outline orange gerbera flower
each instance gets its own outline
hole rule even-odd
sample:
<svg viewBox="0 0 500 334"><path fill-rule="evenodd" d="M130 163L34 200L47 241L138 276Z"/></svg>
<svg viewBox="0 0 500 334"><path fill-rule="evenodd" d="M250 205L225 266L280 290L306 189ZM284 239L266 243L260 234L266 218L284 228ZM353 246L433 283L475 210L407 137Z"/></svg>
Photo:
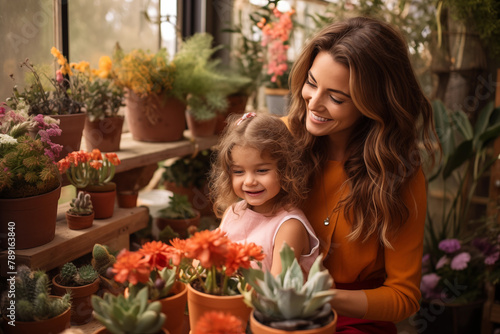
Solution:
<svg viewBox="0 0 500 334"><path fill-rule="evenodd" d="M137 252L131 252L124 249L119 254L113 267L112 272L115 274L114 279L116 282L123 283L127 281L131 284L135 285L139 282L143 283L147 283L149 279L151 269L149 263L145 259L143 255Z"/></svg>
<svg viewBox="0 0 500 334"><path fill-rule="evenodd" d="M244 334L245 332L242 326L241 320L234 316L230 314L223 313L221 312L211 311L203 314L203 316L199 319L193 332L193 334Z"/></svg>
<svg viewBox="0 0 500 334"><path fill-rule="evenodd" d="M90 158L93 160L102 160L102 155L100 150L98 149L93 149L91 153L88 154L90 154Z"/></svg>
<svg viewBox="0 0 500 334"><path fill-rule="evenodd" d="M169 261L170 253L168 245L160 241L151 241L143 244L141 248L138 252L143 255L145 260L149 263L152 268L156 268L157 270L161 270L166 267L170 268Z"/></svg>
<svg viewBox="0 0 500 334"><path fill-rule="evenodd" d="M224 232L219 229L214 230L204 230L196 233L190 238L186 240L185 251L186 249L186 257L199 260L202 267L206 268L210 268L213 266L220 268L224 265L228 249L227 244L228 246L229 241Z"/></svg>
<svg viewBox="0 0 500 334"><path fill-rule="evenodd" d="M171 247L169 248L171 260L172 260L172 264L176 266L179 266L181 262L184 257L185 251L186 240L181 239L177 238L175 238L170 241Z"/></svg>
<svg viewBox="0 0 500 334"><path fill-rule="evenodd" d="M230 242L228 246L228 254L226 262L226 269L225 273L229 276L233 275L239 268L243 268L248 269L252 260L261 261L265 256L262 251L262 247L257 245L254 243L242 244Z"/></svg>
<svg viewBox="0 0 500 334"><path fill-rule="evenodd" d="M106 153L105 156L110 162L111 164L115 165L115 166L120 164L121 162L118 157L116 153Z"/></svg>

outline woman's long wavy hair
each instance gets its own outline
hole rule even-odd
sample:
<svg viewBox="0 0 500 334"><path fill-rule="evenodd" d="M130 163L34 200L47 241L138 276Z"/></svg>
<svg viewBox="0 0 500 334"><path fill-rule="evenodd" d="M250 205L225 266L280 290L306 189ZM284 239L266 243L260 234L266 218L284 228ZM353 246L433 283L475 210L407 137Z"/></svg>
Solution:
<svg viewBox="0 0 500 334"><path fill-rule="evenodd" d="M221 217L228 207L240 200L234 192L232 185L232 171L233 161L231 155L232 150L235 145L255 148L263 154L269 154L272 159L277 161L277 171L281 189L276 198L271 215L279 209L299 206L306 197L308 180L306 170L301 158L301 153L298 149L293 137L282 120L276 116L260 113L253 117L245 119L238 123L241 115L233 115L228 118L228 123L215 150L215 160L212 165L209 181L210 195L214 205L214 211L217 217Z"/></svg>
<svg viewBox="0 0 500 334"><path fill-rule="evenodd" d="M304 151L303 160L309 164L311 178L322 170L328 156L328 136L315 137L306 130L305 123L307 108L301 92L313 62L319 52L327 52L335 61L347 66L350 74L350 91L353 103L363 116L356 125L347 146L344 166L351 192L342 202L346 219L350 219L352 225L351 240L361 238L365 240L376 232L382 244L389 247L388 234L397 230L410 214L403 201L403 191L422 164L419 146L420 140L430 156L434 156L431 139L434 132L432 108L422 91L410 64L407 45L400 33L388 24L372 18L358 17L329 25L317 34L305 47L293 66L290 78L292 101L288 117L290 129Z"/></svg>

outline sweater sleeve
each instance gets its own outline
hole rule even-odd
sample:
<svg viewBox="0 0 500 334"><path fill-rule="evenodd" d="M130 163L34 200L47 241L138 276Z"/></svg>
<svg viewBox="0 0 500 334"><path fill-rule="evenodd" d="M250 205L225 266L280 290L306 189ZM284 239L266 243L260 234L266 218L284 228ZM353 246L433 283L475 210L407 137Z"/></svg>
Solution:
<svg viewBox="0 0 500 334"><path fill-rule="evenodd" d="M384 260L387 277L382 287L371 290L364 290L367 296L368 308L364 318L397 322L409 317L419 309L421 269L426 211L426 187L425 178L421 169L412 180L404 197L409 213L409 217L407 221L398 231L395 237L390 239L393 249L386 248L384 252Z"/></svg>

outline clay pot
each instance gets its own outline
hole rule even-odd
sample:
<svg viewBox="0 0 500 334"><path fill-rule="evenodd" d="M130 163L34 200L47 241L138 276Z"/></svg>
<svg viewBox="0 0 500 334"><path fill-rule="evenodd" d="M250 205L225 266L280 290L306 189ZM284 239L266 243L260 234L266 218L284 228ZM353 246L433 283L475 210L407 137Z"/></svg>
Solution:
<svg viewBox="0 0 500 334"><path fill-rule="evenodd" d="M77 113L79 114L57 115L51 115L52 118L60 120L59 128L62 130L61 136L55 136L51 138L52 142L59 144L63 146L63 148L59 155L59 158L63 158L67 156L71 152L80 150L80 148L82 137L83 129L85 125L86 113Z"/></svg>
<svg viewBox="0 0 500 334"><path fill-rule="evenodd" d="M100 185L96 185L88 186L82 189L78 189L78 191L84 191L90 195L95 216L94 215L94 219L104 219L109 218L113 216L116 196L116 184L112 182L108 182L107 184Z"/></svg>
<svg viewBox="0 0 500 334"><path fill-rule="evenodd" d="M129 90L127 99L126 118L128 126L134 140L150 142L170 142L182 139L185 128L185 114L186 105L178 99L155 94L144 98L141 98Z"/></svg>
<svg viewBox="0 0 500 334"><path fill-rule="evenodd" d="M199 211L195 210L197 214L195 218L181 219L174 219L159 217L155 217L155 223L161 232L167 225L171 227L174 232L178 233L180 238L183 239L188 237L187 230L189 226L194 226L198 227L200 223L201 216Z"/></svg>
<svg viewBox="0 0 500 334"><path fill-rule="evenodd" d="M103 152L114 152L120 150L121 137L124 120L124 116L117 116L113 117L107 117L101 120L96 120L91 122L87 116L85 122L85 126L83 132L83 136L85 140L86 148L89 152L96 148Z"/></svg>
<svg viewBox="0 0 500 334"><path fill-rule="evenodd" d="M79 230L88 228L92 226L93 224L94 216L94 212L91 213L93 214L87 215L75 215L68 212L66 212L66 218L67 224L69 229L75 230Z"/></svg>
<svg viewBox="0 0 500 334"><path fill-rule="evenodd" d="M250 328L252 333L267 334L332 334L336 332L337 316L336 312L333 310L334 316L334 320L322 327L313 329L305 330L287 331L273 328L265 325L256 320L254 316L253 311L250 317Z"/></svg>
<svg viewBox="0 0 500 334"><path fill-rule="evenodd" d="M167 319L162 327L167 330L172 334L182 334L183 332L185 318L184 316L186 307L187 299L187 285L181 282L176 282L172 288L171 293L172 291L173 295L169 297L158 300L162 303L162 312L166 315Z"/></svg>
<svg viewBox="0 0 500 334"><path fill-rule="evenodd" d="M230 314L240 319L242 323L243 328L246 328L251 311L251 309L244 303L242 295L230 296L219 296L207 294L196 290L188 283L188 304L190 328L195 328L198 321L203 315L205 312L216 311Z"/></svg>
<svg viewBox="0 0 500 334"><path fill-rule="evenodd" d="M118 206L121 208L132 208L137 206L138 192L136 191L119 191L117 192L117 196Z"/></svg>
<svg viewBox="0 0 500 334"><path fill-rule="evenodd" d="M72 302L71 311L71 325L81 325L89 322L93 319L92 315L93 309L91 303L91 296L98 291L100 284L100 280L99 278L92 283L87 285L74 287L70 286L64 286L57 283L59 279L59 274L52 279L52 293L59 296L63 296L68 290L71 291L71 298Z"/></svg>
<svg viewBox="0 0 500 334"><path fill-rule="evenodd" d="M211 136L215 134L215 129L217 121L217 118L215 117L211 119L202 121L198 120L188 111L186 111L186 116L187 126L190 131L192 136L197 137L206 137Z"/></svg>
<svg viewBox="0 0 500 334"><path fill-rule="evenodd" d="M244 114L245 112L249 96L247 95L232 95L227 97L228 103L228 108L223 112L217 114L217 121L215 129L215 134L221 134L224 129L226 125L226 119L229 115L234 114Z"/></svg>
<svg viewBox="0 0 500 334"><path fill-rule="evenodd" d="M58 202L61 191L61 186L52 191L44 194L24 198L12 199L0 199L0 236L0 248L7 249L8 245L7 238L9 230L15 230L15 249L25 249L40 246L53 240L55 236L55 232L57 216Z"/></svg>

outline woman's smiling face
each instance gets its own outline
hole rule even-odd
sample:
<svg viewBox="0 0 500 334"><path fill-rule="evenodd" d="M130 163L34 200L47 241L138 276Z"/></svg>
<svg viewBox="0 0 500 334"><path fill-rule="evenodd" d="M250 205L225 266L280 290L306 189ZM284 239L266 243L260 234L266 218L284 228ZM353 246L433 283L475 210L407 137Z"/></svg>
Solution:
<svg viewBox="0 0 500 334"><path fill-rule="evenodd" d="M361 117L361 113L356 108L350 96L349 81L349 69L342 64L334 60L331 55L326 52L320 52L316 57L308 73L308 76L302 90L302 96L305 101L307 110L306 123L306 127L307 131L316 136L323 136L327 135L334 139L339 136L347 138L350 134L356 121Z"/></svg>

